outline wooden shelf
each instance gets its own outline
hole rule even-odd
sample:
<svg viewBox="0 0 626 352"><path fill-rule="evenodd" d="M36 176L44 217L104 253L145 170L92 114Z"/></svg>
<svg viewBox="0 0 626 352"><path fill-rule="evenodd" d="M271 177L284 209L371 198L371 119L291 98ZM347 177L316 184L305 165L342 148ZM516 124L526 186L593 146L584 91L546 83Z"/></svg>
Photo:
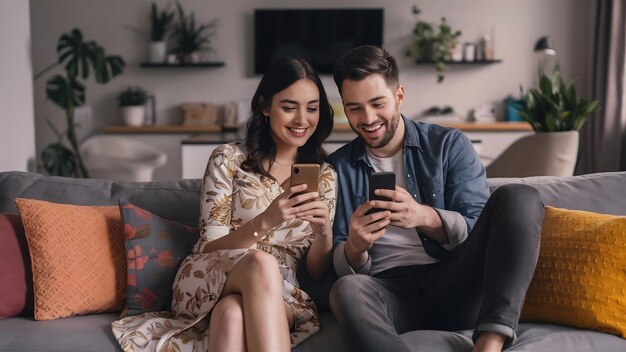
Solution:
<svg viewBox="0 0 626 352"><path fill-rule="evenodd" d="M173 125L156 125L154 126L108 126L103 129L105 133L139 134L188 134L221 132L222 130L221 126L195 126Z"/></svg>
<svg viewBox="0 0 626 352"><path fill-rule="evenodd" d="M528 131L532 131L532 126L526 122L507 122L499 121L501 122L487 123L465 122L446 122L436 123L428 122L433 124L437 124L441 126L452 128L456 128L462 131L469 132L507 132ZM350 125L344 124L335 124L333 130L336 131L351 131Z"/></svg>
<svg viewBox="0 0 626 352"><path fill-rule="evenodd" d="M443 62L447 65L451 65L476 64L492 64L501 63L502 61L501 59L497 59L495 60L490 60L470 61L463 61L457 62L453 61L449 61ZM419 65L432 64L436 63L434 62L436 61L428 60L422 60L414 62Z"/></svg>
<svg viewBox="0 0 626 352"><path fill-rule="evenodd" d="M210 68L221 67L225 66L225 62L211 62L189 63L180 63L176 64L162 63L158 63L142 62L139 67L146 68Z"/></svg>

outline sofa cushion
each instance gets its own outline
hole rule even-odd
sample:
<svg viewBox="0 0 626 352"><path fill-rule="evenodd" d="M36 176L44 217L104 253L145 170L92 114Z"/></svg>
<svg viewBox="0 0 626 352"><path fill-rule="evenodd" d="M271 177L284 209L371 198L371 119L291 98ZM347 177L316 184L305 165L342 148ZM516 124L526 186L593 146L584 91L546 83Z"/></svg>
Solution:
<svg viewBox="0 0 626 352"><path fill-rule="evenodd" d="M541 233L541 248L536 269L527 293L521 317L522 321L544 322L567 325L606 332L626 338L626 277L623 272L626 267L626 217L547 207Z"/></svg>
<svg viewBox="0 0 626 352"><path fill-rule="evenodd" d="M548 206L616 215L626 215L626 172L607 172L568 177L550 177L546 176L522 178L495 178L487 179L491 192L501 185L511 183L521 183L530 185L537 189L544 204Z"/></svg>
<svg viewBox="0 0 626 352"><path fill-rule="evenodd" d="M33 173L12 171L0 173L0 213L18 213L14 202L14 198L27 198L43 200L57 203L83 205L118 205L119 199L123 199L160 216L190 226L198 227L201 180L188 180L145 182L117 182L94 179L78 179L59 177L48 177Z"/></svg>
<svg viewBox="0 0 626 352"><path fill-rule="evenodd" d="M125 304L126 292L126 265L124 253L124 243L118 206L82 206L59 204L36 200L17 198L16 202L22 218L30 251L33 275L35 310L34 315L36 320L49 320L73 315L121 310Z"/></svg>
<svg viewBox="0 0 626 352"><path fill-rule="evenodd" d="M176 273L181 262L191 251L199 236L198 228L184 225L160 217L124 201L120 201L120 209L124 231L127 266L127 281L128 285L127 294L127 315L136 315L151 311L170 310L172 286Z"/></svg>
<svg viewBox="0 0 626 352"><path fill-rule="evenodd" d="M0 214L0 284L0 319L16 316L23 314L32 314L33 297L32 274L28 249L21 219L19 215L15 214Z"/></svg>

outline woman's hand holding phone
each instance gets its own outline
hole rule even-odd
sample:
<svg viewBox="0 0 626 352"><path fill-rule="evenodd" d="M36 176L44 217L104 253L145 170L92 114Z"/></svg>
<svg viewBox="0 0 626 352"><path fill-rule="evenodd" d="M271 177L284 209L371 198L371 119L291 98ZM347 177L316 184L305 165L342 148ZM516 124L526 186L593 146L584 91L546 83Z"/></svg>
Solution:
<svg viewBox="0 0 626 352"><path fill-rule="evenodd" d="M301 185L292 186L274 199L263 213L260 219L262 223L261 228L266 231L287 221L295 218L301 207L304 202L315 200L319 196L317 192L309 192L303 193L307 188L307 184L299 184ZM297 196L293 195L299 193Z"/></svg>

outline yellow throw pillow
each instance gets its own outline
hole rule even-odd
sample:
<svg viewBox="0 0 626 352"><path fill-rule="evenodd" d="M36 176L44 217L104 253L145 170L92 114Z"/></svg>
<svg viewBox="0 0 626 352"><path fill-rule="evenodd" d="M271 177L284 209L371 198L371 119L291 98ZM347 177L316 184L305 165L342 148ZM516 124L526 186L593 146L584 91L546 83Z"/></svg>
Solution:
<svg viewBox="0 0 626 352"><path fill-rule="evenodd" d="M541 234L541 247L537 266L531 283L527 293L520 320L560 324L605 332L626 338L626 217L547 207Z"/></svg>
<svg viewBox="0 0 626 352"><path fill-rule="evenodd" d="M37 200L17 198L16 203L23 221L31 257L33 276L35 309L34 309L35 320L48 320L80 314L119 311L124 307L126 296L126 263L124 241L120 214L118 206L82 206L58 204Z"/></svg>

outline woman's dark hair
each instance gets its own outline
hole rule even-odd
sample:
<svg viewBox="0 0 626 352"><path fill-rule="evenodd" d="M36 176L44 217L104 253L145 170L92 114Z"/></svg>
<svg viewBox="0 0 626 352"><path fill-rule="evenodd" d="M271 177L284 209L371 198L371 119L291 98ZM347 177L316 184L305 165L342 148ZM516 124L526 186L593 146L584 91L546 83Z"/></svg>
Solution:
<svg viewBox="0 0 626 352"><path fill-rule="evenodd" d="M244 171L251 171L268 177L273 178L263 167L263 161L268 159L270 169L276 155L276 146L271 134L271 128L262 111L269 109L274 95L301 79L308 79L316 85L319 91L319 121L315 130L311 136L303 146L297 149L296 163L311 163L322 164L328 157L321 144L330 134L333 127L333 113L329 103L321 80L306 61L302 59L284 58L275 61L270 65L264 74L254 95L251 102L252 115L247 124L246 137L247 159L240 165Z"/></svg>
<svg viewBox="0 0 626 352"><path fill-rule="evenodd" d="M395 59L384 49L376 46L368 45L363 45L352 49L339 58L333 70L333 78L341 96L342 94L342 82L347 79L356 81L360 81L368 76L375 74L381 74L384 78L387 86L393 90L397 89L399 82L399 71Z"/></svg>

